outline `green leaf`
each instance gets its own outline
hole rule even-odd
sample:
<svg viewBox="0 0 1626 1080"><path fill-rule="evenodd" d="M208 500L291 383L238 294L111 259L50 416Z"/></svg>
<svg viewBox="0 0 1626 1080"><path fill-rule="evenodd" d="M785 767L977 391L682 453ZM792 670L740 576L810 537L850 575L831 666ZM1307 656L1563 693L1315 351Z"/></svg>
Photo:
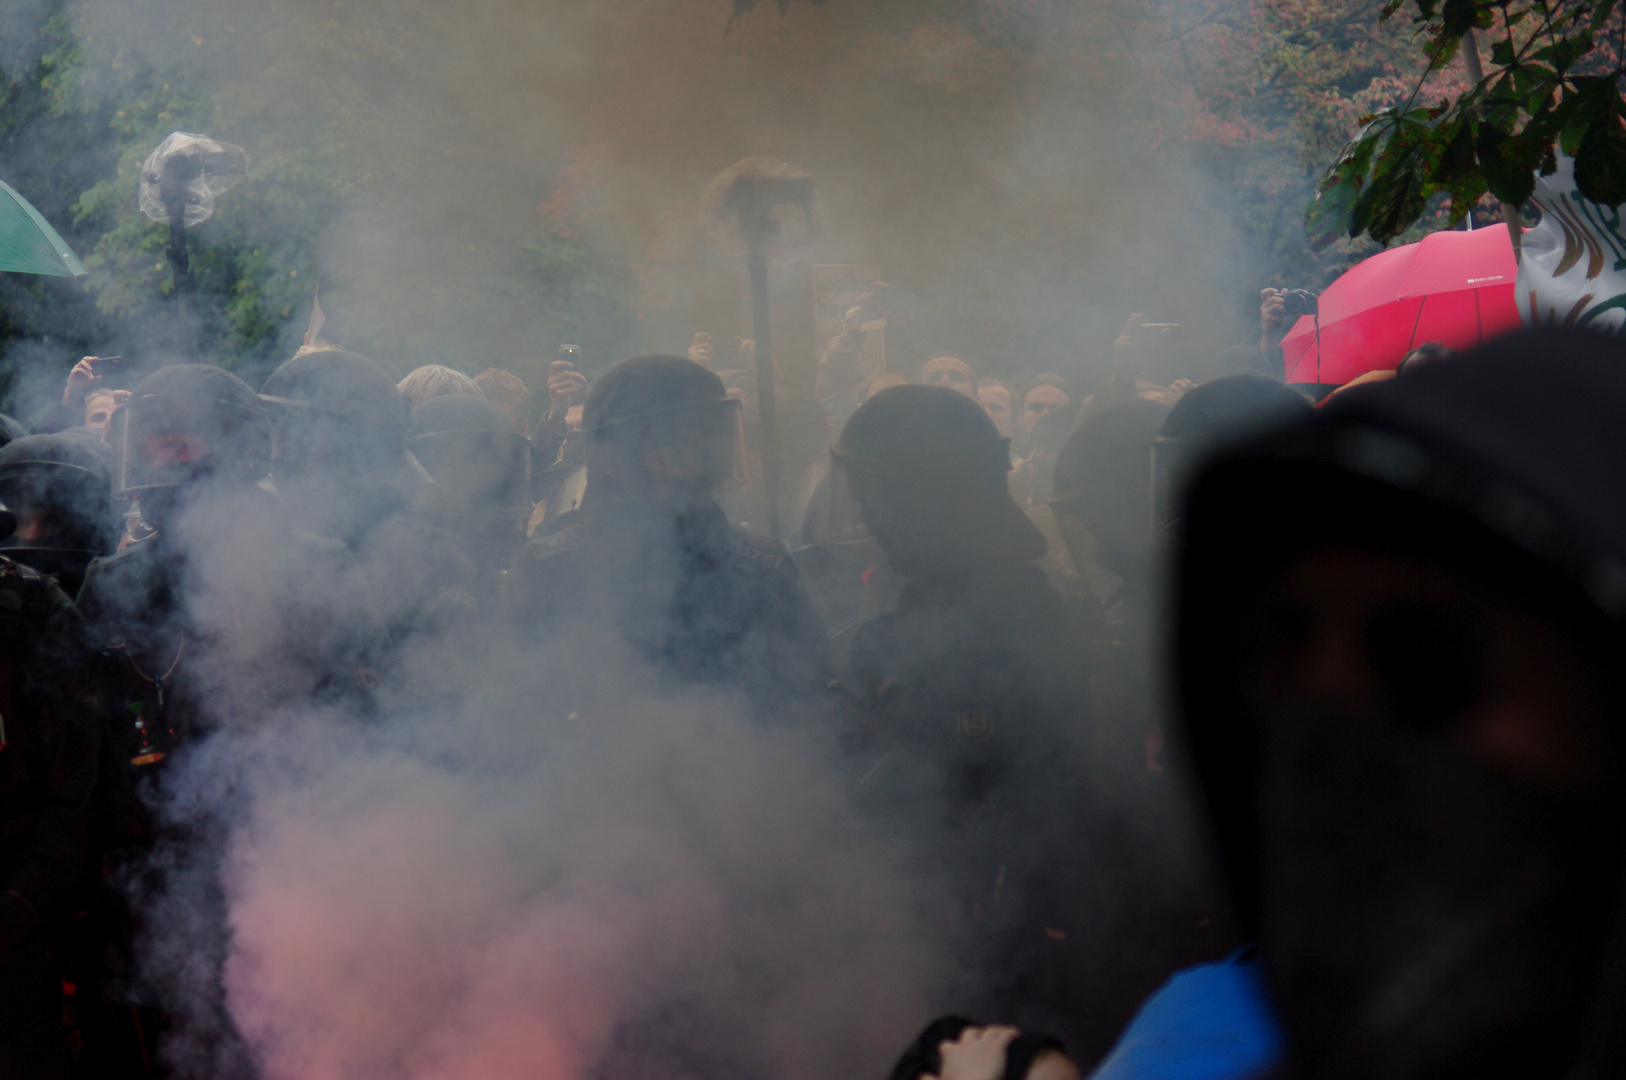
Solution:
<svg viewBox="0 0 1626 1080"><path fill-rule="evenodd" d="M1489 122L1481 122L1476 141L1476 151L1481 173L1489 191L1501 201L1519 205L1528 199L1534 187L1534 172L1539 154L1530 150L1527 143Z"/></svg>
<svg viewBox="0 0 1626 1080"><path fill-rule="evenodd" d="M1479 10L1477 0L1445 0L1441 16L1442 33L1458 40L1466 31L1477 25Z"/></svg>
<svg viewBox="0 0 1626 1080"><path fill-rule="evenodd" d="M1595 118L1582 139L1575 155L1574 173L1577 186L1586 197L1601 205L1614 206L1626 202L1626 131L1616 110L1612 108L1605 113Z"/></svg>
<svg viewBox="0 0 1626 1080"><path fill-rule="evenodd" d="M1316 193L1306 210L1304 227L1311 250L1321 250L1347 232L1352 236L1359 235L1365 226L1357 227L1351 222L1354 208L1365 184L1370 162L1379 143L1388 137L1388 129L1374 120L1346 146L1318 186Z"/></svg>
<svg viewBox="0 0 1626 1080"><path fill-rule="evenodd" d="M1564 153L1573 157L1578 151L1584 137L1598 117L1609 112L1617 94L1612 77L1585 76L1573 79L1561 105L1556 108L1547 126L1553 129Z"/></svg>
<svg viewBox="0 0 1626 1080"><path fill-rule="evenodd" d="M1451 225L1458 224L1486 192L1486 183L1477 165L1474 134L1471 123L1460 121L1455 126L1455 131L1442 148L1430 178L1431 186L1448 194L1451 200Z"/></svg>
<svg viewBox="0 0 1626 1080"><path fill-rule="evenodd" d="M1366 192L1372 206L1365 229L1377 242L1386 243L1414 223L1425 208L1428 194L1422 173L1415 166L1415 154L1397 160L1393 167L1375 175Z"/></svg>
<svg viewBox="0 0 1626 1080"><path fill-rule="evenodd" d="M1533 55L1532 59L1550 65L1556 73L1563 74L1593 48L1593 36L1589 30L1584 30L1572 36L1559 38L1551 44L1539 50Z"/></svg>

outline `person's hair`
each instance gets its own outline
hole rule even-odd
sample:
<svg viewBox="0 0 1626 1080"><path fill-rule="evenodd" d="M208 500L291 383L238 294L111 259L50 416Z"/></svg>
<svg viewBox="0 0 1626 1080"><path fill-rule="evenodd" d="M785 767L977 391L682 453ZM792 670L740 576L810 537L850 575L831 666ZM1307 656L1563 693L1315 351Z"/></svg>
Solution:
<svg viewBox="0 0 1626 1080"><path fill-rule="evenodd" d="M1397 364L1396 370L1397 374L1404 374L1426 365L1453 358L1457 355L1455 351L1439 341L1429 341L1416 346Z"/></svg>
<svg viewBox="0 0 1626 1080"><path fill-rule="evenodd" d="M492 367L483 370L473 377L473 381L488 400L500 405L518 405L522 412L528 413L532 398L531 392L519 377L508 371Z"/></svg>
<svg viewBox="0 0 1626 1080"><path fill-rule="evenodd" d="M1062 376L1050 373L1042 373L1029 380L1023 389L1019 399L1013 399L1013 403L1025 407L1028 396L1032 390L1042 386L1049 386L1060 390L1066 395L1070 404L1076 404L1078 399L1070 383Z"/></svg>
<svg viewBox="0 0 1626 1080"><path fill-rule="evenodd" d="M938 353L929 357L918 366L916 373L916 382L923 381L925 368L937 359L949 359L954 360L963 365L969 373L974 384L978 379L974 368L967 360L953 353Z"/></svg>
<svg viewBox="0 0 1626 1080"><path fill-rule="evenodd" d="M88 416L90 410L91 402L98 397L106 397L116 402L117 398L114 391L106 389L92 389L84 396L82 415Z"/></svg>
<svg viewBox="0 0 1626 1080"><path fill-rule="evenodd" d="M1024 1031L1006 1047L1005 1064L1002 1080L1024 1080L1037 1059L1048 1052L1066 1055L1066 1048L1060 1039L1047 1033Z"/></svg>
<svg viewBox="0 0 1626 1080"><path fill-rule="evenodd" d="M396 389L413 408L432 398L443 394L466 393L481 396L482 391L475 381L465 374L448 367L433 364L421 366L408 373L397 385Z"/></svg>

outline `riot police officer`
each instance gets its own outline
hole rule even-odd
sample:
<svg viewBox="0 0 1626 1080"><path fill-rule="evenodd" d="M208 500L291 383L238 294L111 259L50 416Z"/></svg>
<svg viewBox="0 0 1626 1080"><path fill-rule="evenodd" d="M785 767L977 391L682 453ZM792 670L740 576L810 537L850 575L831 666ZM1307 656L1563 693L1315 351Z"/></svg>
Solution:
<svg viewBox="0 0 1626 1080"><path fill-rule="evenodd" d="M52 578L0 554L0 1076L61 1077L68 1062L63 986L65 976L77 975L63 964L73 952L73 917L92 888L96 873L95 793L98 786L103 720L87 690L89 655L77 611ZM0 505L0 537L14 529L17 519Z"/></svg>
<svg viewBox="0 0 1626 1080"><path fill-rule="evenodd" d="M94 640L114 661L117 674L110 741L121 771L110 792L110 861L117 873L143 873L147 888L174 908L201 913L193 943L207 978L191 975L143 1000L141 1039L150 1045L160 1027L190 1041L223 1074L244 1066L246 1053L225 1015L223 990L214 974L227 952L224 903L214 883L223 840L217 815L200 811L182 823L155 814L180 749L225 729L240 731L324 708L353 714L367 711L376 621L364 586L344 545L294 529L274 496L261 485L271 461L271 431L261 399L239 377L209 365L178 365L161 368L138 384L127 404L119 455L120 491L134 498L150 535L90 564L79 600ZM109 897L107 954L125 971L133 969L134 916ZM109 972L109 994L127 996L131 987ZM157 917L164 904L149 904L142 917Z"/></svg>
<svg viewBox="0 0 1626 1080"><path fill-rule="evenodd" d="M452 538L425 518L435 490L433 480L407 448L408 411L393 382L375 362L361 355L334 348L303 352L274 371L261 389L274 425L272 477L278 498L302 528L343 545L366 581L383 640L372 681L396 695L396 704L429 689L408 687L414 679L435 678L438 692L453 692L462 672L442 670L443 664L408 662L419 646L431 650L477 619L480 611L474 569Z"/></svg>
<svg viewBox="0 0 1626 1080"><path fill-rule="evenodd" d="M68 595L76 595L91 559L111 554L117 545L119 521L112 503L113 454L102 441L73 433L26 436L0 448L0 498L17 518L16 528L2 545L11 557L43 573L53 574Z"/></svg>
<svg viewBox="0 0 1626 1080"><path fill-rule="evenodd" d="M514 429L510 416L486 398L468 394L446 394L429 399L412 410L408 448L434 479L435 485L428 512L431 519L453 534L477 569L481 596L494 601L511 560L525 540L524 528L530 516L530 443Z"/></svg>
<svg viewBox="0 0 1626 1080"><path fill-rule="evenodd" d="M120 464L120 492L134 498L152 535L89 565L79 603L96 641L119 657L132 680L128 759L139 766L163 760L165 740L199 734L227 717L240 721L330 698L355 701L355 671L366 662L371 611L343 547L290 529L274 497L260 486L270 462L270 428L260 399L239 377L209 365L174 365L143 379L127 403Z"/></svg>
<svg viewBox="0 0 1626 1080"><path fill-rule="evenodd" d="M783 544L730 525L714 497L742 468L740 407L716 376L692 360L653 354L625 361L610 370L594 387L583 412L588 478L580 508L546 523L517 558L505 602L525 638L547 644L566 684L561 703L590 699L636 667L657 679L745 692L760 714L785 714L823 690L825 636L800 577Z"/></svg>

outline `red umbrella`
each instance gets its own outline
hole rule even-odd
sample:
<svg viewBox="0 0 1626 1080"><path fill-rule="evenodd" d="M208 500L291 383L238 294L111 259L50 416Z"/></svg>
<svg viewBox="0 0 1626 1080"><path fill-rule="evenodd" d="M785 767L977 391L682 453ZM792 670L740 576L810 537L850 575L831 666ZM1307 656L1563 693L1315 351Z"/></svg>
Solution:
<svg viewBox="0 0 1626 1080"><path fill-rule="evenodd" d="M1435 232L1416 243L1391 248L1362 261L1340 276L1320 296L1317 316L1302 316L1282 341L1287 382L1341 385L1371 370L1393 369L1415 345L1436 340L1454 349L1464 349L1522 325L1515 301L1517 266L1505 223L1475 230Z"/></svg>

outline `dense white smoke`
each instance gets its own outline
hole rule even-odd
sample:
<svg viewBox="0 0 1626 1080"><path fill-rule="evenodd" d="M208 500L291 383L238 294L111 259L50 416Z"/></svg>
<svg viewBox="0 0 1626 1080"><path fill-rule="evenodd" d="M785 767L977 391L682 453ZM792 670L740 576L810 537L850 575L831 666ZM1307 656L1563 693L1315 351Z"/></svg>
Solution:
<svg viewBox="0 0 1626 1080"><path fill-rule="evenodd" d="M725 37L726 0L602 4L235 2L75 3L90 71L141 61L186 72L208 92L208 134L244 145L257 164L206 227L223 235L295 235L321 268L329 338L409 367L426 360L515 369L538 391L557 327L539 313L548 283L523 276L525 250L563 176L595 241L632 256L646 346L679 352L695 329L723 339L746 326L742 267L704 250L695 211L706 179L747 154L773 155L807 168L817 179L827 229L811 260L873 262L922 298L913 326L899 325L897 370L951 347L989 371L1083 362L1131 309L1202 321L1223 305L1230 226L1200 217L1179 162L1134 136L1138 114L1117 83L1125 62L1076 29L1055 36L1040 16L1011 37L922 3L798 5L782 20L770 5ZM880 1075L956 978L929 917L940 896L891 837L877 835L850 810L832 731L764 726L733 699L653 692L639 672L605 660L600 681L645 686L573 726L541 720L544 657L497 658L461 671L468 644L431 635L409 647L415 683L471 685L487 700L459 710L454 692L398 702L371 717L282 709L267 723L231 723L264 708L233 697L268 684L300 567L241 548L192 599L218 616L228 664L206 673L222 729L170 764L159 813L190 831L160 853L144 957L159 992L197 996L170 1050L195 1074L222 1074L213 1041L223 1023L203 989L220 963L227 1013L268 1080L359 1078L815 1077ZM1116 925L1120 866L1101 867L1101 908L1079 921L1104 937ZM1136 851L1169 843L1172 872L1190 874L1185 835L1155 816ZM775 334L783 359L811 383L812 332ZM304 204L303 176L341 177Z"/></svg>
<svg viewBox="0 0 1626 1080"><path fill-rule="evenodd" d="M368 723L331 715L254 733L222 732L187 757L168 789L172 815L231 820L221 866L231 941L224 969L228 1011L268 1079L773 1075L783 1077L877 1074L921 1021L946 973L920 922L918 885L902 874L898 851L864 829L848 811L828 739L814 731L763 728L726 697L635 698L588 725L549 729L526 711L509 707ZM172 883L154 954L164 982L207 976L189 950L214 933L197 881ZM182 1061L203 1060L216 1032L191 1030L169 1049Z"/></svg>

